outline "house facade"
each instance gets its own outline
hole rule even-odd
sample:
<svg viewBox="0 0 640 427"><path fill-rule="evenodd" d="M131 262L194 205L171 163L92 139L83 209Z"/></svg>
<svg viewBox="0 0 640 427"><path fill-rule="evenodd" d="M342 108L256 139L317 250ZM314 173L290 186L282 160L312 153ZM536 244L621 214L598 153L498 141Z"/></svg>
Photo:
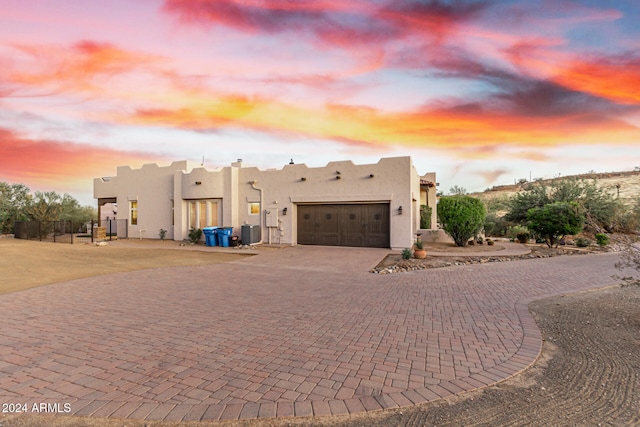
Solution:
<svg viewBox="0 0 640 427"><path fill-rule="evenodd" d="M186 239L191 228L202 228L208 226L233 227L233 235L241 236L242 225L250 225L259 230L259 242L279 244L300 244L399 248L410 247L419 228L419 204L433 206L431 225L435 228L436 187L425 183L435 183L435 173L419 176L409 157L382 158L377 164L356 165L349 161L330 162L324 167L310 168L303 164L288 164L281 169L263 170L253 167L244 167L241 160L223 168L212 170L182 160L167 166L148 164L137 170L127 166L117 167L117 176L94 179L94 193L99 209L117 204L116 220L126 220L128 237L159 238L159 229L167 230L165 238L180 241Z"/></svg>

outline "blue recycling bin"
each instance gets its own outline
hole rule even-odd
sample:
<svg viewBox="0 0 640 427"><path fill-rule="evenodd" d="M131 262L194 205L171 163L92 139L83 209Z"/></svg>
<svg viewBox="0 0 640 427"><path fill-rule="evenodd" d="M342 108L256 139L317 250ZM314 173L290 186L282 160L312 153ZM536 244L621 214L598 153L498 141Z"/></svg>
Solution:
<svg viewBox="0 0 640 427"><path fill-rule="evenodd" d="M206 246L216 246L218 245L217 236L217 231L218 227L205 227L202 229L205 236L205 240Z"/></svg>
<svg viewBox="0 0 640 427"><path fill-rule="evenodd" d="M222 247L229 247L229 243L231 234L232 234L233 228L229 227L225 228L218 228L216 231L218 238L219 245Z"/></svg>

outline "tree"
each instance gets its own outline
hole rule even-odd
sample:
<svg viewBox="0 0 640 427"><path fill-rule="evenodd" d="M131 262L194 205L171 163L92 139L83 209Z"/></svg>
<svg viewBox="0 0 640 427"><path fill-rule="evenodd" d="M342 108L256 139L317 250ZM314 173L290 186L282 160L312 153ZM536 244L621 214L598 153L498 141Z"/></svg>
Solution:
<svg viewBox="0 0 640 427"><path fill-rule="evenodd" d="M608 231L614 231L616 214L620 211L621 202L605 189L597 187L596 183L583 180L564 178L566 179L555 179L548 185L542 182L531 184L522 192L515 195L508 203L508 212L504 217L509 221L522 224L527 223L529 210L535 208L541 208L548 204L559 202L576 202L582 208L587 225L596 232L600 232L602 228Z"/></svg>
<svg viewBox="0 0 640 427"><path fill-rule="evenodd" d="M97 211L94 207L88 206L81 206L77 200L68 194L64 194L60 202L61 208L59 219L64 220L71 221L76 224L83 223L91 220L92 219L97 219Z"/></svg>
<svg viewBox="0 0 640 427"><path fill-rule="evenodd" d="M456 245L462 247L467 245L469 239L478 234L483 225L486 213L484 205L480 200L469 196L461 195L442 197L438 203L437 212L439 221L442 225L443 229L454 241Z"/></svg>
<svg viewBox="0 0 640 427"><path fill-rule="evenodd" d="M55 192L36 192L31 202L27 207L26 211L30 219L36 221L54 221L58 220L62 211L62 199L60 195Z"/></svg>
<svg viewBox="0 0 640 427"><path fill-rule="evenodd" d="M452 195L465 195L468 193L467 192L466 188L458 186L459 185L455 185L449 189L449 193Z"/></svg>
<svg viewBox="0 0 640 427"><path fill-rule="evenodd" d="M22 184L9 184L4 182L0 182L0 233L13 233L14 229L14 225L16 221L22 221L27 219L26 208L30 201L31 197L29 188Z"/></svg>
<svg viewBox="0 0 640 427"><path fill-rule="evenodd" d="M528 212L527 216L529 229L541 236L545 241L548 247L557 247L560 239L565 236L579 233L582 229L584 224L584 217L577 202L554 202L541 207L532 208Z"/></svg>

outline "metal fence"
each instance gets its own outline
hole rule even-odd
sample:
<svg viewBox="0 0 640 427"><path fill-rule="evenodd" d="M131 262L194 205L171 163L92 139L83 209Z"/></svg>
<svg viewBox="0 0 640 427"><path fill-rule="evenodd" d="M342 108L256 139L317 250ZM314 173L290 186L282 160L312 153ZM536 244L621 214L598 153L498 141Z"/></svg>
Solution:
<svg viewBox="0 0 640 427"><path fill-rule="evenodd" d="M58 243L90 243L94 241L94 236L92 232L94 222L90 221L81 223L61 220L62 221L25 221L15 222L14 238L30 240L48 241Z"/></svg>
<svg viewBox="0 0 640 427"><path fill-rule="evenodd" d="M126 219L118 220L103 220L100 224L96 221L77 222L69 221L24 221L16 222L14 234L15 238L20 239L46 241L57 243L66 243L70 244L81 243L91 243L95 241L113 240L128 237L128 222Z"/></svg>
<svg viewBox="0 0 640 427"><path fill-rule="evenodd" d="M106 240L124 239L128 238L128 219L110 219L108 220L103 220L100 222L100 226L105 228Z"/></svg>

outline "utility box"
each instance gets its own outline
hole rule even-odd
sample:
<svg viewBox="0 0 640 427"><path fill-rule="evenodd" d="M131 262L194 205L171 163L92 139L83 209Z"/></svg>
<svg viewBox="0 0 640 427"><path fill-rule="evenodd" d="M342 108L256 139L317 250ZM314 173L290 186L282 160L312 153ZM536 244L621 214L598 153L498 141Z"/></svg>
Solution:
<svg viewBox="0 0 640 427"><path fill-rule="evenodd" d="M269 227L278 227L278 208L270 208L266 209L266 226Z"/></svg>
<svg viewBox="0 0 640 427"><path fill-rule="evenodd" d="M242 225L241 230L241 240L243 245L258 243L260 240L260 225L253 225L245 224L247 225Z"/></svg>

